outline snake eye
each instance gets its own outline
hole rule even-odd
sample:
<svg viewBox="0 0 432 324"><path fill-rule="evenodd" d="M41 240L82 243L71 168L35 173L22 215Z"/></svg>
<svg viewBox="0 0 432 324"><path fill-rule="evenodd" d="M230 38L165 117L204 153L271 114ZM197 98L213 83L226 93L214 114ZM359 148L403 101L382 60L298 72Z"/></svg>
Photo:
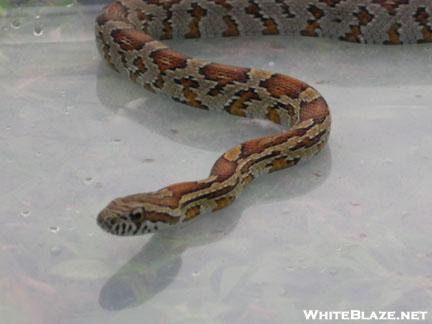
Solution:
<svg viewBox="0 0 432 324"><path fill-rule="evenodd" d="M135 210L130 213L130 217L131 221L136 222L140 220L142 214L140 209L137 209Z"/></svg>

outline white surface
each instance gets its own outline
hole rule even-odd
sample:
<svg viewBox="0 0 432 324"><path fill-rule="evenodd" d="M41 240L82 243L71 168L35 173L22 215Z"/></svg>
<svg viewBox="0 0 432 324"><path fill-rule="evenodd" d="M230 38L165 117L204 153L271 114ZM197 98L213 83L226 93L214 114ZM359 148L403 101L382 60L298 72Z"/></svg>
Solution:
<svg viewBox="0 0 432 324"><path fill-rule="evenodd" d="M278 37L172 42L173 47L194 55L224 63L256 66L297 76L319 89L330 104L333 116L333 128L329 146L311 161L259 179L228 209L199 219L188 227L151 236L120 238L103 233L95 223L96 214L111 198L132 193L154 190L171 183L204 177L215 160L224 150L243 140L275 131L274 125L195 110L153 95L119 76L101 61L94 44L93 21L99 7L76 7L57 9L38 7L15 11L0 20L0 140L0 222L1 278L0 317L7 323L271 323L304 322L303 309L342 310L432 310L432 220L431 216L432 152L432 46L364 46L319 39ZM34 24L42 26L43 35L33 36ZM21 21L18 29L9 26L17 17Z"/></svg>

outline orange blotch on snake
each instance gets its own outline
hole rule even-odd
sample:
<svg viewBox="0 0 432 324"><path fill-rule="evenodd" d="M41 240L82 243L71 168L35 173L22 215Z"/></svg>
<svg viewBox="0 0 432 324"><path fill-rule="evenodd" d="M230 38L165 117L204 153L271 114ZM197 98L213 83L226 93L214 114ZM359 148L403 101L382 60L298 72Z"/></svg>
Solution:
<svg viewBox="0 0 432 324"><path fill-rule="evenodd" d="M217 176L218 181L223 181L232 176L235 172L237 167L237 163L235 162L229 161L222 156L218 159L214 165L211 170L210 175L214 175Z"/></svg>
<svg viewBox="0 0 432 324"><path fill-rule="evenodd" d="M231 149L224 154L224 158L229 161L233 161L237 160L240 156L241 152L241 145L239 145Z"/></svg>
<svg viewBox="0 0 432 324"><path fill-rule="evenodd" d="M115 41L120 47L122 49L126 51L140 50L144 47L147 42L153 41L153 38L146 34L134 29L116 29L111 32L111 35Z"/></svg>
<svg viewBox="0 0 432 324"><path fill-rule="evenodd" d="M305 121L309 119L314 119L314 121L317 121L322 122L329 115L328 112L328 106L324 98L322 97L318 97L318 98L310 102L305 103L302 107L301 111L300 112L300 121Z"/></svg>
<svg viewBox="0 0 432 324"><path fill-rule="evenodd" d="M250 174L248 175L244 178L242 180L242 185L245 186L249 184L255 179L253 175Z"/></svg>
<svg viewBox="0 0 432 324"><path fill-rule="evenodd" d="M194 206L190 208L185 212L185 221L188 221L200 215L200 206Z"/></svg>
<svg viewBox="0 0 432 324"><path fill-rule="evenodd" d="M214 211L224 208L232 203L235 199L236 198L232 196L228 196L226 197L225 197L218 199L215 200L216 206L211 210Z"/></svg>
<svg viewBox="0 0 432 324"><path fill-rule="evenodd" d="M246 111L248 107L247 103L248 103L252 100L258 100L260 99L258 95L251 89L247 89L249 90L243 90L237 93L233 100L225 107L225 110L229 112L230 114L243 117L246 117Z"/></svg>
<svg viewBox="0 0 432 324"><path fill-rule="evenodd" d="M283 96L287 96L293 98L297 98L302 91L308 87L305 83L299 80L285 75L279 74L273 74L270 78L260 83L260 86L264 87L273 97L279 98Z"/></svg>
<svg viewBox="0 0 432 324"><path fill-rule="evenodd" d="M249 79L247 74L250 70L249 68L245 68L216 63L211 63L206 65L200 69L200 73L202 74L210 80L216 81L219 85L224 86L235 81L240 82L245 82Z"/></svg>
<svg viewBox="0 0 432 324"><path fill-rule="evenodd" d="M277 124L280 124L281 122L279 114L275 108L273 107L269 107L267 110L266 118L271 121Z"/></svg>
<svg viewBox="0 0 432 324"><path fill-rule="evenodd" d="M239 36L240 34L240 32L238 28L236 23L233 18L227 15L223 17L223 20L226 26L226 28L223 34L224 37Z"/></svg>
<svg viewBox="0 0 432 324"><path fill-rule="evenodd" d="M288 165L287 160L284 158L279 158L281 159L276 159L272 161L270 171L268 172L272 172L280 170L286 168Z"/></svg>
<svg viewBox="0 0 432 324"><path fill-rule="evenodd" d="M185 68L187 65L187 56L184 55L178 52L168 48L163 48L165 49L160 49L155 51L150 54L155 64L157 64L161 72L165 72L167 70L174 70L177 68Z"/></svg>

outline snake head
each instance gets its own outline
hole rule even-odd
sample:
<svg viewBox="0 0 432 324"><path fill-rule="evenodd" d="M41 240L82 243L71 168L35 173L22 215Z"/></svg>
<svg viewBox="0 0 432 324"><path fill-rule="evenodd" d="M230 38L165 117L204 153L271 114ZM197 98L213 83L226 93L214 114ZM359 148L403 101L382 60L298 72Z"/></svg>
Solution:
<svg viewBox="0 0 432 324"><path fill-rule="evenodd" d="M179 218L168 213L165 208L161 208L159 205L155 204L155 195L151 193L149 194L139 194L115 199L108 204L99 214L97 218L97 222L100 227L107 232L113 234L123 236L137 235L142 234L151 233L179 222Z"/></svg>

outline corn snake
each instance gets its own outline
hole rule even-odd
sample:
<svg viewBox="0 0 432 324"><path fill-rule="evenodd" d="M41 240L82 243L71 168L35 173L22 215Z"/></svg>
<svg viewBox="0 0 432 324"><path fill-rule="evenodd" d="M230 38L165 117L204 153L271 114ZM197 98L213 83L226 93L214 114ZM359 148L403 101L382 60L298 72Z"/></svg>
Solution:
<svg viewBox="0 0 432 324"><path fill-rule="evenodd" d="M170 185L155 192L136 194L112 200L98 215L98 224L109 233L120 235L135 235L149 233L180 223L189 221L206 212L219 210L231 204L244 188L258 176L289 167L319 152L327 142L331 121L328 105L319 92L304 82L286 75L261 70L214 63L187 56L168 47L160 41L176 38L224 37L249 35L298 34L306 36L323 36L351 42L387 44L424 43L432 41L432 1L426 0L202 0L119 0L107 6L96 19L96 39L100 53L111 66L148 90L166 95L174 100L200 109L224 111L236 116L268 119L287 128L285 132L244 142L225 152L215 163L206 179Z"/></svg>

